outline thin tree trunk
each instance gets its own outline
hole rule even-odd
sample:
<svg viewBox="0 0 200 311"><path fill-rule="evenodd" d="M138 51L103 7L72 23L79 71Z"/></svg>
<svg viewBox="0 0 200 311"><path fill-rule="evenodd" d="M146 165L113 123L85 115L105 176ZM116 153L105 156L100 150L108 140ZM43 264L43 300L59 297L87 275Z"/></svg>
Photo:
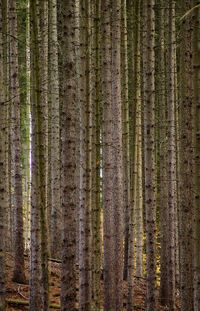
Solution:
<svg viewBox="0 0 200 311"><path fill-rule="evenodd" d="M90 94L90 87L89 83L90 79L90 54L91 48L89 39L90 29L90 1L86 0L82 0L80 3L80 44L81 48L80 55L80 82L81 86L80 91L80 114L81 118L80 133L80 163L81 167L80 178L80 199L79 220L80 224L79 231L79 267L80 279L79 310L87 311L91 310L92 301L91 294L92 285L91 282L92 273L91 268L91 226L91 193L92 177L91 173L92 157L92 121L91 117L92 110Z"/></svg>
<svg viewBox="0 0 200 311"><path fill-rule="evenodd" d="M111 8L109 0L102 1L101 9L102 13L102 62L102 100L103 114L102 119L103 123L102 130L102 150L103 162L102 166L103 182L103 209L104 213L103 220L104 244L104 311L115 310L115 301L114 294L115 296L114 281L114 265L113 260L114 256L113 233L114 235L113 226L113 198L112 193L113 183L112 179L113 173L112 148L112 121L111 98L111 27L110 10Z"/></svg>
<svg viewBox="0 0 200 311"><path fill-rule="evenodd" d="M40 200L41 234L41 254L42 276L42 283L43 311L48 310L49 290L48 291L49 284L48 261L49 251L47 217L47 178L49 178L47 171L48 147L48 0L39 1L39 65L40 95L40 100L38 110L39 133L38 137L39 145L39 162L40 172L39 170L40 178Z"/></svg>
<svg viewBox="0 0 200 311"><path fill-rule="evenodd" d="M194 72L193 76L194 98L194 105L193 109L194 121L194 135L193 137L194 149L194 202L193 229L194 227L193 242L194 247L193 252L193 256L194 274L193 278L194 298L194 311L198 311L200 308L200 253L200 215L199 211L200 201L200 91L199 93L200 87L200 28L200 9L198 8L194 13L194 22L193 45L193 68ZM194 1L194 5L198 2Z"/></svg>
<svg viewBox="0 0 200 311"><path fill-rule="evenodd" d="M192 205L193 201L192 180L192 157L193 153L192 138L192 106L193 98L192 77L193 79L192 71L192 23L191 18L189 15L181 25L180 61L180 103L179 114L180 120L179 124L180 140L180 144L179 148L180 154L179 158L180 162L179 166L180 192L179 230L180 250L180 285L181 307L182 311L193 311L193 290L192 247ZM184 2L182 10L183 14L191 8L192 1L188 0Z"/></svg>
<svg viewBox="0 0 200 311"><path fill-rule="evenodd" d="M3 61L3 42L4 44L3 35L3 19L2 12L3 14L2 5L2 1L0 1L0 103L1 107L0 128L0 237L1 235L0 244L0 311L5 311L6 308L5 303L5 256L5 234L6 230L5 224L5 220L7 204L7 191L5 182L7 178L6 169L6 128L6 123L7 119L6 114L5 96L4 73L3 68L4 70Z"/></svg>
<svg viewBox="0 0 200 311"><path fill-rule="evenodd" d="M21 162L22 150L20 128L20 97L19 82L19 78L18 51L18 45L16 39L18 35L17 25L16 0L9 0L9 23L10 45L10 89L11 111L11 162L13 187L14 219L13 227L14 229L14 249L15 257L14 267L13 280L20 283L25 283L25 274L24 257L21 255L24 254L23 220L23 213L22 182L22 160Z"/></svg>
<svg viewBox="0 0 200 311"><path fill-rule="evenodd" d="M154 79L155 71L155 56L154 52L155 38L155 23L154 0L149 1L143 0L144 20L144 25L143 29L144 35L143 46L144 44L143 65L143 70L144 74L143 78L144 90L144 137L145 177L145 197L146 219L146 232L147 272L147 311L156 310L156 267L155 248L156 224L155 186L156 188L155 179L155 107L155 83Z"/></svg>
<svg viewBox="0 0 200 311"><path fill-rule="evenodd" d="M158 186L159 192L159 197L158 197L160 209L160 241L161 245L160 254L160 268L161 272L160 281L160 298L162 306L168 304L168 275L166 267L167 266L167 262L168 226L169 221L168 220L167 190L167 165L166 161L167 151L166 153L167 146L167 142L166 138L167 134L167 123L166 116L167 118L166 107L166 78L165 61L166 47L167 43L165 40L166 9L165 9L163 0L158 0L157 3L160 7L158 10L157 24L157 28L159 31L159 36L157 41L158 47L156 57L158 59L157 66L156 85L157 89L156 96L157 94L158 115L159 147L159 157L158 155L159 167L158 171L159 173L158 178L159 182Z"/></svg>
<svg viewBox="0 0 200 311"><path fill-rule="evenodd" d="M39 38L38 21L38 12L37 14L38 7L37 2L33 0L30 0L30 22L31 36L30 40L31 58L31 122L32 126L31 147L31 160L32 158L31 167L31 230L30 253L30 311L38 310L42 310L42 300L41 269L41 247L40 224L40 204L41 204L39 196L39 162L38 155L39 151L38 134L39 130L38 119L38 104L40 100L40 93L35 91L40 88L39 73L39 46L38 42Z"/></svg>
<svg viewBox="0 0 200 311"><path fill-rule="evenodd" d="M170 0L169 4L168 19L168 34L167 39L168 49L167 58L168 62L167 75L167 110L168 114L167 116L168 120L167 129L168 148L167 149L167 162L168 198L168 237L167 242L168 274L168 306L172 311L175 310L175 224L176 202L176 144L175 111L175 84L176 78L175 67L175 57L176 51L175 44L176 40L175 27L175 2L172 0Z"/></svg>
<svg viewBox="0 0 200 311"><path fill-rule="evenodd" d="M51 222L50 226L51 230L51 256L55 258L59 258L61 254L61 244L58 239L61 234L61 229L59 225L61 221L61 214L60 179L60 119L59 114L60 110L59 99L59 84L58 61L58 45L57 22L57 0L51 0L49 3L49 86L50 120L50 156L49 154L50 162L50 177L49 175L50 183L50 195L51 201L50 205L51 211Z"/></svg>
<svg viewBox="0 0 200 311"><path fill-rule="evenodd" d="M95 310L100 310L100 288L101 266L101 244L102 240L101 235L101 207L100 184L100 167L101 163L100 156L100 137L101 133L100 114L101 97L100 86L100 15L100 6L101 4L99 0L95 0L93 4L91 1L91 14L92 18L91 27L91 64L90 87L91 91L92 111L93 124L92 127L92 287L92 295L94 303L93 308Z"/></svg>
<svg viewBox="0 0 200 311"><path fill-rule="evenodd" d="M111 1L111 26L112 52L111 73L112 77L111 84L112 105L111 103L112 119L112 126L111 130L112 134L112 150L113 172L112 180L113 184L112 194L113 196L113 215L112 219L113 223L113 236L114 256L113 260L114 284L114 310L122 310L123 302L122 290L123 274L123 223L124 225L123 216L123 171L122 138L122 111L121 88L121 72L120 68L121 62L120 46L121 40L121 0L117 0L114 2Z"/></svg>
<svg viewBox="0 0 200 311"><path fill-rule="evenodd" d="M128 87L128 60L127 37L127 0L122 0L122 8L121 12L122 14L121 18L122 22L121 33L121 69L122 75L121 73L122 107L122 115L123 137L123 188L124 220L124 274L123 278L127 280L128 266L128 259L129 225L130 198L130 148L129 144L130 140L129 129L129 100L128 96L129 92Z"/></svg>

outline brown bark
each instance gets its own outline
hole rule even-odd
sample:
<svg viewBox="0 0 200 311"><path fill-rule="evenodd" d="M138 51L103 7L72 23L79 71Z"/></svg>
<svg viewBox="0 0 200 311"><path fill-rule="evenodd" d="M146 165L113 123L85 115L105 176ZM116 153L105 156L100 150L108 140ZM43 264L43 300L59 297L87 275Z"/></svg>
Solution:
<svg viewBox="0 0 200 311"><path fill-rule="evenodd" d="M146 214L145 212L146 220L146 246L147 260L146 264L147 270L147 310L151 311L156 309L156 273L155 247L156 223L155 186L156 188L155 179L155 83L154 79L155 71L155 56L154 52L155 38L155 23L154 0L148 1L144 0L143 3L144 16L143 33L143 43L144 47L143 58L143 71L144 105L144 113L143 117L144 127L144 154L145 176L144 174L145 182L145 202Z"/></svg>
<svg viewBox="0 0 200 311"><path fill-rule="evenodd" d="M9 23L10 45L10 89L11 111L11 166L12 170L13 202L14 207L13 214L14 212L13 219L14 239L15 265L14 269L13 280L20 283L25 283L25 275L24 258L22 255L24 252L23 223L23 213L22 182L22 150L20 130L20 101L19 78L18 49L18 45L16 39L18 35L17 30L17 25L16 0L9 0Z"/></svg>
<svg viewBox="0 0 200 311"><path fill-rule="evenodd" d="M63 83L62 81L63 93L63 98L61 119L62 129L61 138L62 136L62 167L61 171L62 175L62 227L63 231L62 242L62 261L61 284L61 311L72 311L76 310L76 119L76 112L77 98L76 93L77 91L76 84L75 43L75 2L71 0L69 1L61 1L62 13L63 31L61 41L62 61Z"/></svg>
<svg viewBox="0 0 200 311"><path fill-rule="evenodd" d="M182 311L193 311L193 292L192 253L192 205L193 201L192 178L193 171L192 170L192 157L193 153L192 138L192 111L193 93L192 80L193 76L192 63L192 23L191 16L188 16L187 19L182 22L181 27L180 59L180 98L179 119L180 117L179 128L180 137L179 148L180 153L179 156L180 165L179 163L179 187L180 194L179 229L180 251L180 284L181 306ZM182 9L183 14L191 8L192 1L186 0Z"/></svg>

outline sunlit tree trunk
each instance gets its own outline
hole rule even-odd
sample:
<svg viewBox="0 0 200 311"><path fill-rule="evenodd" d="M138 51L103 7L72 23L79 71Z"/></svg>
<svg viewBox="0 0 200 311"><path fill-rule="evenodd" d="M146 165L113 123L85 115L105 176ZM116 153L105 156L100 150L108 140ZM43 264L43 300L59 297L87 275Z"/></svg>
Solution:
<svg viewBox="0 0 200 311"><path fill-rule="evenodd" d="M14 208L13 213L14 224L13 222L14 238L14 250L15 256L13 280L24 284L25 280L24 251L23 222L23 209L22 186L22 150L21 137L20 126L21 122L20 117L20 100L19 77L18 50L18 45L16 39L18 35L17 25L16 0L9 0L9 23L10 45L10 87L11 121L11 161L13 189L13 200Z"/></svg>

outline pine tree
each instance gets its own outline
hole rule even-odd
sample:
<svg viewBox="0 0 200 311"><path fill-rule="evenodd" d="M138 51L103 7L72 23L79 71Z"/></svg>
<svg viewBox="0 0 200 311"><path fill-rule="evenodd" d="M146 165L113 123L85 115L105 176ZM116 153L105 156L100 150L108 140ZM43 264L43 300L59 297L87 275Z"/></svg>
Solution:
<svg viewBox="0 0 200 311"><path fill-rule="evenodd" d="M193 199L192 180L192 157L193 153L192 138L192 114L193 92L192 82L193 78L192 61L192 23L191 16L186 16L188 17L181 22L180 63L180 77L179 75L180 91L179 126L180 143L179 141L179 184L180 190L179 205L179 229L180 251L180 284L181 306L182 311L188 311L193 310L193 297L192 254L192 203ZM192 1L189 0L184 2L182 9L183 14L191 8Z"/></svg>
<svg viewBox="0 0 200 311"><path fill-rule="evenodd" d="M14 239L15 265L14 269L13 280L17 282L24 283L25 281L25 275L24 256L21 255L24 254L23 222L23 213L22 182L22 151L21 138L20 127L21 123L20 116L20 100L19 77L18 50L18 45L16 39L18 35L17 25L16 0L9 0L9 23L10 45L10 85L11 117L11 160L13 191L14 217L13 215L14 223L13 221Z"/></svg>
<svg viewBox="0 0 200 311"><path fill-rule="evenodd" d="M62 183L62 254L61 287L61 310L64 311L76 310L76 186L76 139L77 119L76 112L77 98L75 52L75 7L76 3L72 0L68 1L62 1L61 5L62 11L62 15L63 29L61 41L63 82L62 81L63 91L63 100L61 109L61 118L62 130L61 134L62 142L62 150L61 155L62 165L61 169Z"/></svg>
<svg viewBox="0 0 200 311"><path fill-rule="evenodd" d="M49 93L49 118L50 126L49 145L50 153L49 157L50 173L49 180L50 178L50 197L51 203L49 208L51 209L51 222L50 226L51 230L51 256L55 258L59 258L61 253L61 244L57 237L61 235L61 229L59 225L61 218L61 211L60 174L60 119L59 86L58 58L58 44L57 21L57 0L51 0L49 3Z"/></svg>
<svg viewBox="0 0 200 311"><path fill-rule="evenodd" d="M150 311L155 310L156 306L155 287L156 277L155 273L156 268L155 253L156 218L155 191L155 126L155 77L154 79L155 71L155 54L154 50L155 40L155 23L154 0L149 2L145 0L143 3L144 16L143 37L143 44L144 48L143 57L143 76L144 100L144 108L143 106L144 114L143 118L144 126L144 157L145 159L144 163L145 167L144 169L145 173L145 192L146 224L146 244L147 260L146 264L147 274L147 310Z"/></svg>
<svg viewBox="0 0 200 311"><path fill-rule="evenodd" d="M0 310L5 311L5 253L5 220L7 204L6 205L7 199L7 194L5 180L7 179L5 162L6 164L6 123L7 119L6 115L5 94L5 88L3 74L4 76L3 67L3 30L2 1L0 1L0 103L1 107L0 128L0 233L1 237L0 244Z"/></svg>
<svg viewBox="0 0 200 311"><path fill-rule="evenodd" d="M200 255L199 257L200 249L200 229L199 224L200 220L199 207L200 197L199 193L200 189L200 177L199 173L200 169L200 96L199 92L200 86L200 41L199 43L200 33L199 29L200 23L200 10L198 7L194 12L194 21L193 44L192 46L193 50L193 79L194 95L193 114L194 118L193 122L194 130L193 138L194 148L194 178L194 205L193 226L194 230L193 237L193 255L194 273L193 277L194 299L194 311L199 310L200 306L200 290L199 286L200 280ZM192 3L197 5L197 0Z"/></svg>
<svg viewBox="0 0 200 311"><path fill-rule="evenodd" d="M112 49L111 73L112 78L111 83L111 101L112 123L111 131L112 135L112 150L113 172L112 180L113 184L112 187L113 213L112 217L113 227L113 256L114 288L115 295L114 296L114 310L122 309L122 291L123 269L123 193L123 168L122 145L122 111L121 88L121 72L120 68L121 62L120 54L121 32L121 0L117 0L115 3L111 2L111 45Z"/></svg>
<svg viewBox="0 0 200 311"><path fill-rule="evenodd" d="M101 230L101 182L100 178L101 156L101 148L100 144L101 134L101 102L100 59L100 16L101 18L100 8L101 2L97 0L91 3L91 50L91 58L90 81L90 91L92 110L92 190L92 218L91 216L92 224L92 250L91 248L92 256L92 287L93 307L96 311L100 309L100 289L101 267L101 245L102 241Z"/></svg>
<svg viewBox="0 0 200 311"><path fill-rule="evenodd" d="M40 198L39 200L40 193L38 185L39 179L39 165L38 152L39 154L38 135L39 130L38 127L38 103L40 100L40 93L35 91L40 88L39 81L39 49L38 38L39 34L38 27L38 14L37 12L38 8L37 4L34 0L30 0L30 23L31 35L30 39L31 61L31 107L32 141L31 156L32 160L31 173L31 228L30 255L30 311L38 310L42 310L42 298L41 294L42 290L41 285L41 248L40 225Z"/></svg>
<svg viewBox="0 0 200 311"><path fill-rule="evenodd" d="M175 30L175 3L173 0L169 2L168 21L168 37L167 66L168 64L167 73L167 122L168 120L167 129L167 165L168 195L168 224L167 254L168 262L167 264L168 268L168 304L169 308L173 311L175 308L175 223L176 201L176 136L175 111L176 107L175 98L176 98L175 94L176 90L175 86L176 76L175 67L176 69L175 57L176 53L175 44L176 37Z"/></svg>
<svg viewBox="0 0 200 311"><path fill-rule="evenodd" d="M101 69L102 77L102 105L103 109L102 116L102 156L103 160L102 165L102 171L103 179L102 183L103 189L102 195L104 216L103 231L104 229L104 310L115 310L114 291L114 268L113 259L114 255L113 234L113 204L112 189L113 185L112 178L113 172L112 149L112 130L111 132L112 124L111 99L111 29L110 10L111 8L109 0L107 0L101 3L102 19L102 44L101 48L102 60L102 71Z"/></svg>
<svg viewBox="0 0 200 311"><path fill-rule="evenodd" d="M46 163L47 155L46 151L47 145L46 133L47 129L46 122L47 102L42 88L46 89L46 85L42 84L44 76L43 75L43 66L46 62L46 59L44 59L45 53L41 48L41 41L44 37L46 32L45 26L40 23L42 14L47 13L45 6L48 3L44 2L39 4L37 1L30 1L31 44L31 113L32 135L32 152L31 156L32 162L32 167L31 208L31 250L30 263L31 267L30 272L30 310L48 310L48 246L46 222L47 215L46 212L46 206L47 198L46 185L47 167ZM44 83L48 83L46 79ZM44 47L46 50L46 45Z"/></svg>

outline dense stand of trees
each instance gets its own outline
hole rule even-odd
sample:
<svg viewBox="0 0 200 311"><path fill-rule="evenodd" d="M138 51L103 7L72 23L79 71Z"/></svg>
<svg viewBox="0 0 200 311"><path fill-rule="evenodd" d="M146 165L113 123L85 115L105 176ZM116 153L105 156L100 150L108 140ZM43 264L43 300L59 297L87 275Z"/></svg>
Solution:
<svg viewBox="0 0 200 311"><path fill-rule="evenodd" d="M110 311L134 310L135 303L134 278L145 278L147 285L145 307L146 311L155 311L159 304L175 311L178 303L183 311L200 311L200 4L198 0L136 0L0 0L0 230L0 311L4 311L6 307L6 281L5 264L6 252L12 252L14 260L13 282L26 283L24 253L30 256L30 311L47 311L49 307L49 257L61 261L61 310ZM123 284L127 284L128 289L127 300L124 305Z"/></svg>

